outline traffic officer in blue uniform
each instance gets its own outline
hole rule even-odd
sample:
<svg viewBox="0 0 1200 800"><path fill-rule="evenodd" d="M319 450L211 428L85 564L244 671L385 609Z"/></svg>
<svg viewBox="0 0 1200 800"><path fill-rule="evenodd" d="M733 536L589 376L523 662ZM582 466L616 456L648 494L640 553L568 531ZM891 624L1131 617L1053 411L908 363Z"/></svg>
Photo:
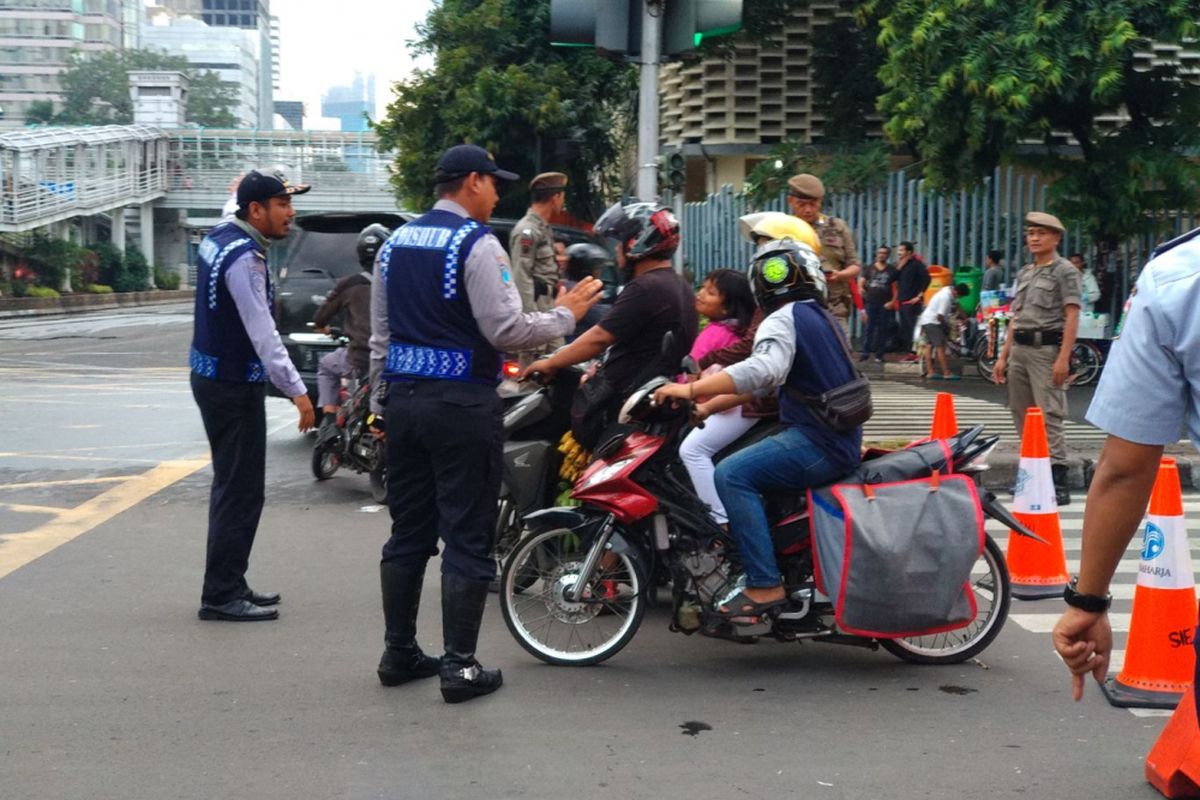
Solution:
<svg viewBox="0 0 1200 800"><path fill-rule="evenodd" d="M1200 315L1200 232L1200 228L1159 248L1139 278L1121 335L1114 343L1086 419L1109 434L1098 461L1088 495L1082 535L1082 556L1078 575L1065 592L1068 608L1052 631L1054 645L1071 673L1075 700L1081 699L1087 673L1103 683L1112 653L1112 634L1107 612L1111 599L1109 583L1146 510L1165 445L1176 443L1185 430L1196 447L1200 448ZM1200 658L1193 690L1200 686Z"/></svg>
<svg viewBox="0 0 1200 800"><path fill-rule="evenodd" d="M499 384L503 353L529 350L573 332L576 323L600 297L602 283L590 277L558 296L555 309L524 314L506 252L486 225L497 202L502 181L514 181L517 175L500 169L484 148L461 144L446 151L438 160L435 181L438 201L429 213L397 229L380 250L372 292L372 371L387 383L385 415L391 536L382 550L381 575L386 647L377 670L380 681L388 687L440 673L442 698L451 704L489 693L501 686L500 670L483 670L474 656L481 620L495 565L490 553L496 520L503 440ZM444 543L441 584L444 654L440 660L422 654L415 637L419 601L427 560L436 553L439 537Z"/></svg>
<svg viewBox="0 0 1200 800"><path fill-rule="evenodd" d="M266 446L265 383L268 379L297 405L300 431L313 428L314 410L302 380L291 362L274 325L274 288L265 256L272 240L286 238L294 215L291 197L309 191L308 185L291 185L278 170L253 170L238 183L236 216L215 226L199 246L194 331L190 354L192 393L199 408L211 450L214 474L209 505L207 557L199 618L206 620L254 621L276 619L279 594L253 592L244 578L264 501Z"/></svg>

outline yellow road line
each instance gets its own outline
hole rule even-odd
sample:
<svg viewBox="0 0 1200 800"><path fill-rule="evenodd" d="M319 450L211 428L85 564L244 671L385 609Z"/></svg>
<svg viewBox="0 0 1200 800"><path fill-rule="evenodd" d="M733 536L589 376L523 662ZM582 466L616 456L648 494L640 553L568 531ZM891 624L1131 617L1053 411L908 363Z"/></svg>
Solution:
<svg viewBox="0 0 1200 800"><path fill-rule="evenodd" d="M138 476L134 475L126 475L124 476L109 476L90 478L56 480L7 484L0 485L0 491L15 489L38 488L69 485L82 485L102 483L124 482ZM9 455L0 452L0 456Z"/></svg>
<svg viewBox="0 0 1200 800"><path fill-rule="evenodd" d="M50 486L84 486L90 483L121 483L133 479L138 475L109 475L102 477L74 477L58 481L32 481L28 483L0 483L0 492L5 492L9 489L38 489ZM0 456L16 456L18 453L0 453Z"/></svg>
<svg viewBox="0 0 1200 800"><path fill-rule="evenodd" d="M6 508L12 511L20 513L29 513L58 515L67 509L59 507L54 507L12 503L0 501L0 507Z"/></svg>
<svg viewBox="0 0 1200 800"><path fill-rule="evenodd" d="M50 455L33 452L5 452L0 454L0 458L24 458L36 460L96 461L105 462L121 461L121 462L158 464L159 462L153 459L126 458L117 456L105 457L74 456L68 455Z"/></svg>
<svg viewBox="0 0 1200 800"><path fill-rule="evenodd" d="M160 491L206 466L210 459L197 457L192 459L167 461L91 499L77 507L64 511L56 518L28 532L0 537L0 579L12 572L102 524Z"/></svg>

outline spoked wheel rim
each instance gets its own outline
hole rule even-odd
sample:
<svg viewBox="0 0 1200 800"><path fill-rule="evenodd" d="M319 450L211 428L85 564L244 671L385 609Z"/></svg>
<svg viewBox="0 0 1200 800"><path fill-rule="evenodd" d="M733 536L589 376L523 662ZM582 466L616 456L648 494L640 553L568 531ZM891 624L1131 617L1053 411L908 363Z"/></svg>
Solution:
<svg viewBox="0 0 1200 800"><path fill-rule="evenodd" d="M1072 385L1085 386L1091 384L1098 377L1101 367L1102 357L1098 349L1090 343L1077 343L1072 351L1070 360L1071 380Z"/></svg>
<svg viewBox="0 0 1200 800"><path fill-rule="evenodd" d="M635 633L644 612L644 580L639 565L626 555L609 552L581 601L571 601L566 592L576 583L586 555L576 534L565 528L529 534L516 547L506 563L501 583L502 611L511 633L528 652L548 663L574 665L594 664L609 658L625 646Z"/></svg>
<svg viewBox="0 0 1200 800"><path fill-rule="evenodd" d="M976 618L970 625L951 631L923 636L881 640L881 645L898 657L919 663L958 663L972 657L985 649L999 633L1007 617L1010 600L1009 580L1003 557L996 543L988 535L984 549L971 572L970 587L974 594L977 610Z"/></svg>
<svg viewBox="0 0 1200 800"><path fill-rule="evenodd" d="M371 490L372 498L375 502L381 504L386 503L387 499L387 469L385 465L381 465L369 473L369 478Z"/></svg>

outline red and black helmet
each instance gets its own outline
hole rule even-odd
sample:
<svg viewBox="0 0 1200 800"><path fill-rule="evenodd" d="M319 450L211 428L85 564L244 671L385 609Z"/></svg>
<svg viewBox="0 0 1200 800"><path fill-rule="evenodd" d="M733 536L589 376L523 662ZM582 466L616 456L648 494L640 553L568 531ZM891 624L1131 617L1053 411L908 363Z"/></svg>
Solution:
<svg viewBox="0 0 1200 800"><path fill-rule="evenodd" d="M622 205L618 202L604 212L595 225L596 233L624 244L626 259L633 261L640 260L652 256L663 259L671 257L680 244L680 224L671 208L657 203L639 202Z"/></svg>

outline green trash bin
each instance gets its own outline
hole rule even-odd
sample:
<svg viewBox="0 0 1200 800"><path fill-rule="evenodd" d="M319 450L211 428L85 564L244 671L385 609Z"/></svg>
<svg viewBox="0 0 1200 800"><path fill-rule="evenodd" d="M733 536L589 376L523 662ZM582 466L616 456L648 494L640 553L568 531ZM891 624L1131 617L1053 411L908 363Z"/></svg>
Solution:
<svg viewBox="0 0 1200 800"><path fill-rule="evenodd" d="M968 316L974 315L979 303L983 272L981 268L973 265L963 265L955 269L952 279L954 284L964 283L971 287L970 293L959 300L959 305Z"/></svg>

